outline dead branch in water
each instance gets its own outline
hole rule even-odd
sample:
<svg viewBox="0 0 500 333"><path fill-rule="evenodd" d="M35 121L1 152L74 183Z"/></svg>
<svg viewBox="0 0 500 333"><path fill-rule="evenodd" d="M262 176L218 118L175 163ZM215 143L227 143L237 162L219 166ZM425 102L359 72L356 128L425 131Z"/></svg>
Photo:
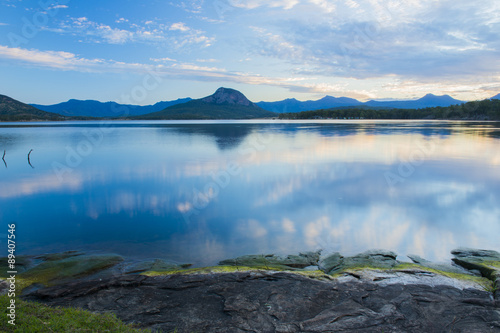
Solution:
<svg viewBox="0 0 500 333"><path fill-rule="evenodd" d="M28 164L33 168L34 168L30 161L30 155L33 150L32 148L28 154Z"/></svg>
<svg viewBox="0 0 500 333"><path fill-rule="evenodd" d="M7 169L7 164L5 160L6 151L5 149L3 155L2 159Z"/></svg>

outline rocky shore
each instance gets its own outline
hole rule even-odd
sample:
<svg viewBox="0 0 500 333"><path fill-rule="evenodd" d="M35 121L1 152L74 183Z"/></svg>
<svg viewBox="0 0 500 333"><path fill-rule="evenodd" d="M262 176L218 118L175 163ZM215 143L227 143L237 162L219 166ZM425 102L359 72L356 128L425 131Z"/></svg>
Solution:
<svg viewBox="0 0 500 333"><path fill-rule="evenodd" d="M323 255L318 251L283 257L274 255L254 255L225 260L215 267L196 268L168 263L159 259L131 263L116 255L92 255L75 252L24 258L25 271L18 276L26 285L21 298L53 306L76 307L99 313L111 312L125 322L160 332L293 332L500 332L500 254L494 251L467 249L452 250L453 258L450 264L435 264L417 256L408 255L413 263L398 261L395 253L387 251L370 251L346 258L338 253Z"/></svg>

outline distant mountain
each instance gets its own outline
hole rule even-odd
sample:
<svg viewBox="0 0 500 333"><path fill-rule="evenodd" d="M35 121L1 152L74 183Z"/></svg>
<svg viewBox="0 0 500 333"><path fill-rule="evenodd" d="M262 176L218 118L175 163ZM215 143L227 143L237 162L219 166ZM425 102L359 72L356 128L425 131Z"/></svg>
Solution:
<svg viewBox="0 0 500 333"><path fill-rule="evenodd" d="M500 93L496 95L491 98L492 99L496 99L500 100Z"/></svg>
<svg viewBox="0 0 500 333"><path fill-rule="evenodd" d="M451 105L455 105L464 103L464 101L457 100L448 95L438 96L432 94L428 94L423 97L419 99L415 100L399 101L368 101L363 105L374 107L394 108L409 109L417 109L421 108L441 106L442 107L447 107Z"/></svg>
<svg viewBox="0 0 500 333"><path fill-rule="evenodd" d="M355 99L344 97L340 97L338 98L330 96L326 96L321 99L315 101L311 100L305 101L299 101L295 99L286 99L282 101L272 102L261 102L255 103L259 106L266 110L278 113L299 112L304 111L324 109L337 107L356 106L362 105L362 103Z"/></svg>
<svg viewBox="0 0 500 333"><path fill-rule="evenodd" d="M153 105L144 106L121 104L114 102L101 102L93 100L80 100L72 99L66 102L53 105L46 105L30 104L39 109L47 112L51 112L66 116L102 117L106 117L110 118L140 115L156 112L164 109L170 106L190 101L192 98L184 98L171 101L165 101L159 102Z"/></svg>
<svg viewBox="0 0 500 333"><path fill-rule="evenodd" d="M0 121L20 121L43 120L62 120L65 119L58 114L46 112L29 105L13 99L7 96L0 95Z"/></svg>
<svg viewBox="0 0 500 333"><path fill-rule="evenodd" d="M175 105L168 107L161 111L139 116L132 118L141 119L244 119L263 118L276 116L276 114L265 110L249 100L239 91L232 89L220 87L214 94L201 99L192 100L185 103Z"/></svg>
<svg viewBox="0 0 500 333"><path fill-rule="evenodd" d="M428 95L416 100L398 101L371 101L363 103L355 99L343 97L338 98L330 96L326 96L320 100L312 101L311 100L302 102L295 99L287 99L282 101L272 102L260 102L256 104L269 111L280 113L296 112L345 107L358 106L364 106L386 108L398 108L409 109L430 107L439 106L447 107L447 106L464 103L463 101L457 100L447 95L442 96L438 96L431 94L426 94Z"/></svg>

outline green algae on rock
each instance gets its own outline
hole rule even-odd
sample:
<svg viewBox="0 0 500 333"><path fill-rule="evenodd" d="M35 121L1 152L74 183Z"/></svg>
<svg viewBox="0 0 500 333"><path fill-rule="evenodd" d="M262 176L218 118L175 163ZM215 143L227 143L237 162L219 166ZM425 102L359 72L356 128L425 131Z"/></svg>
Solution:
<svg viewBox="0 0 500 333"><path fill-rule="evenodd" d="M320 250L315 252L310 252L300 253L297 255L290 255L283 257L274 254L262 255L248 255L226 260L219 262L219 265L239 266L254 267L259 269L274 270L285 270L302 269L311 266L317 265L320 257Z"/></svg>
<svg viewBox="0 0 500 333"><path fill-rule="evenodd" d="M371 250L349 257L344 257L338 253L327 256L319 261L319 267L326 273L332 275L350 268L361 268L365 267L370 268L380 268L387 269L392 268L400 263L396 260L397 254L391 251L379 250Z"/></svg>
<svg viewBox="0 0 500 333"><path fill-rule="evenodd" d="M161 259L153 259L149 260L137 262L127 265L124 270L124 273L128 274L148 272L169 272L182 270L187 268L191 266L190 264L185 264L181 265L173 263L168 262Z"/></svg>
<svg viewBox="0 0 500 333"><path fill-rule="evenodd" d="M83 255L67 257L63 259L50 261L45 261L38 265L18 275L20 278L44 284L51 284L60 280L73 279L88 276L111 267L124 260L121 256L109 254L111 255Z"/></svg>

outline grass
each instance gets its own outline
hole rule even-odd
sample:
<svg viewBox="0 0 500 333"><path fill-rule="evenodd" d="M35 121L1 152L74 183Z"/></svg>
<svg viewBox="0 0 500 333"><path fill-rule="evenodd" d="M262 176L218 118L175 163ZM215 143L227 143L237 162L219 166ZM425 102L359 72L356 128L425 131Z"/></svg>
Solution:
<svg viewBox="0 0 500 333"><path fill-rule="evenodd" d="M72 308L50 307L40 303L24 301L17 297L15 299L15 326L9 324L8 309L11 299L8 295L1 295L0 300L0 311L2 318L0 322L0 332L130 332L152 332L148 330L137 329L120 321L114 314L96 314L84 310ZM46 256L46 261L16 276L16 295L21 294L22 290L34 283L49 285L54 281L61 279L78 277L88 275L114 265L123 259L118 256L82 256L74 257L74 253L67 253ZM20 258L28 262L32 258Z"/></svg>
<svg viewBox="0 0 500 333"><path fill-rule="evenodd" d="M125 333L140 332L152 332L149 330L138 329L121 321L113 314L95 314L84 310L71 308L51 307L39 303L31 302L26 302L16 297L16 311L15 326L8 323L7 308L11 299L5 294L0 297L0 304L2 320L0 320L0 332L24 332L28 333L35 332L121 332Z"/></svg>

